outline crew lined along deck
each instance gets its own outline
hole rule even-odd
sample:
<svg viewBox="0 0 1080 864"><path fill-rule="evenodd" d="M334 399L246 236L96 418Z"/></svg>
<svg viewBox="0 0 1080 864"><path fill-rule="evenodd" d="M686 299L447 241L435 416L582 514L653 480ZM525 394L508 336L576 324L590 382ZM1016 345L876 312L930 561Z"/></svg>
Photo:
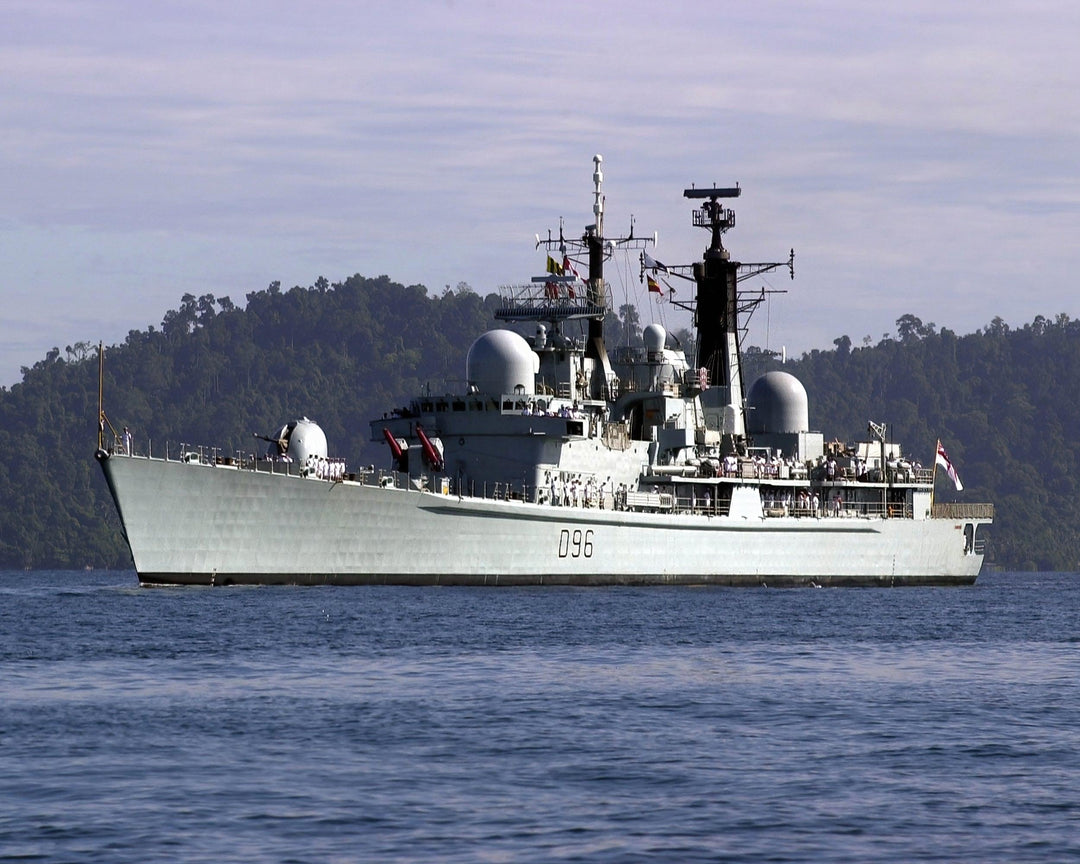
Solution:
<svg viewBox="0 0 1080 864"><path fill-rule="evenodd" d="M309 465L260 457L255 452L223 457L221 448L180 444L177 452L171 455L167 444L164 455L155 458L150 444L145 455L119 444L107 449L110 456L155 459L202 467L248 471L307 480L354 483L365 486L419 491L485 500L528 502L551 507L715 516L730 516L731 491L735 486L759 488L764 517L837 518L914 518L913 506L909 502L883 500L883 492L897 486L842 478L817 487L798 480L780 481L753 471L738 471L713 478L663 478L663 482L632 490L625 485L579 478L554 478L541 486L510 482L458 483L454 477L410 477L408 473L370 466L347 472L344 459L323 458ZM974 519L993 518L993 504L945 503L933 503L931 518ZM919 487L926 488L922 471L915 480Z"/></svg>

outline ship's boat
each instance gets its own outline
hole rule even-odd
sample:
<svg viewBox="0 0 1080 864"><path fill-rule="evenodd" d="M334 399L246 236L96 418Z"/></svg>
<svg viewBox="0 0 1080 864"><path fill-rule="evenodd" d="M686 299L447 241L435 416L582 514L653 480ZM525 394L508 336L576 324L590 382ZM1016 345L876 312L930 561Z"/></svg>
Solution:
<svg viewBox="0 0 1080 864"><path fill-rule="evenodd" d="M882 425L869 422L866 440L845 445L810 429L807 394L795 376L770 371L744 389L739 327L766 294L739 287L756 274L794 269L794 251L783 261L747 264L733 260L722 239L736 219L725 201L740 196L741 188L690 188L694 224L710 232L701 261L668 267L649 255L650 238L604 236L601 157L594 159L593 220L579 237L536 239L547 254L545 272L528 283L503 287L497 318L531 333L499 328L480 335L467 352L465 384L453 392L419 395L371 423L371 439L386 447L387 467L352 468L330 456L319 425L304 417L265 437L266 455L223 456L197 447L158 457L133 453L128 442L96 451L142 583L214 584L359 584L582 585L615 584L838 585L971 584L979 573L993 505L934 502L936 465L956 473L940 445L932 468L907 458ZM693 285L683 306L693 313L696 340L689 352L657 323L645 327L641 344L608 351L602 322L612 305L603 265L616 251L635 253L651 288L681 279Z"/></svg>

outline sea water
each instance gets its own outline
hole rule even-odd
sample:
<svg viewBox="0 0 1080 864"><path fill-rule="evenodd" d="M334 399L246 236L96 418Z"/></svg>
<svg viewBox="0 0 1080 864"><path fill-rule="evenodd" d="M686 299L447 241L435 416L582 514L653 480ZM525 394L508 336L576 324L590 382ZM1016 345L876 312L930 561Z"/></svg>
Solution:
<svg viewBox="0 0 1080 864"><path fill-rule="evenodd" d="M46 862L647 861L984 862L1063 861L1080 857L1080 575L986 574L972 588L837 589L539 588L139 588L134 573L0 572L0 858Z"/></svg>

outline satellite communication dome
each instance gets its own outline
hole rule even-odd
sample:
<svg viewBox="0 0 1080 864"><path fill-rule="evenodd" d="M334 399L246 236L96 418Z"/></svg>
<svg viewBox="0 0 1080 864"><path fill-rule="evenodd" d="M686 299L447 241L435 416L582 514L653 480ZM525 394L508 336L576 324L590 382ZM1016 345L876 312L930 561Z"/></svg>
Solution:
<svg viewBox="0 0 1080 864"><path fill-rule="evenodd" d="M647 353L658 353L663 351L666 341L666 331L663 326L653 323L645 327L643 331L643 338Z"/></svg>
<svg viewBox="0 0 1080 864"><path fill-rule="evenodd" d="M539 358L524 338L515 332L507 330L491 330L478 337L469 349L466 361L466 378L469 383L475 385L479 392L495 396L511 393L521 393L532 396L535 392L535 376L539 369Z"/></svg>
<svg viewBox="0 0 1080 864"><path fill-rule="evenodd" d="M747 420L749 432L763 434L808 432L809 428L807 394L801 382L791 374L780 371L771 371L759 377L751 386L747 398L748 413Z"/></svg>

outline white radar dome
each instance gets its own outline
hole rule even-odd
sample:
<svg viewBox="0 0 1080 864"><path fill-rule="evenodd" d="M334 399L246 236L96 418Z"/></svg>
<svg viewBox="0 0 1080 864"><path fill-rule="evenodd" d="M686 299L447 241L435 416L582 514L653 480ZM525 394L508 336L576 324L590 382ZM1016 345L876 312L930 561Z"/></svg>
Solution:
<svg viewBox="0 0 1080 864"><path fill-rule="evenodd" d="M809 428L807 394L801 382L791 374L780 371L770 371L757 379L751 386L747 396L748 416L747 420L750 433L766 434L807 432Z"/></svg>
<svg viewBox="0 0 1080 864"><path fill-rule="evenodd" d="M479 392L491 395L498 395L520 392L529 395L535 394L535 376L539 369L539 358L525 339L517 333L507 330L491 330L478 337L469 349L466 361L466 378L469 383L475 385Z"/></svg>
<svg viewBox="0 0 1080 864"><path fill-rule="evenodd" d="M645 327L643 331L643 339L647 352L652 353L657 353L663 351L666 341L666 331L663 326L653 323Z"/></svg>

